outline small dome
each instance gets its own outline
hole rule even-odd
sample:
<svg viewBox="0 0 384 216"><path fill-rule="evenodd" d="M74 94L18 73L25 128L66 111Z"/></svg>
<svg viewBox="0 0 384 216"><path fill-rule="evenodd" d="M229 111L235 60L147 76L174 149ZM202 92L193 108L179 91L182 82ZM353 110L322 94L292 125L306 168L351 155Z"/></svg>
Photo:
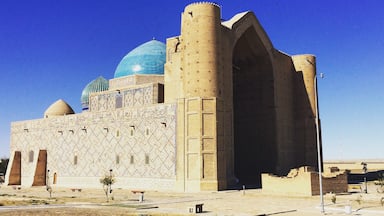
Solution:
<svg viewBox="0 0 384 216"><path fill-rule="evenodd" d="M115 71L114 77L116 78L130 75L139 74L151 74L160 75L164 74L164 66L166 59L166 45L160 41L154 40L145 43L141 45L134 49L125 56L121 61L117 67Z"/></svg>
<svg viewBox="0 0 384 216"><path fill-rule="evenodd" d="M48 118L50 117L67 115L75 113L71 107L66 102L61 99L59 99L48 107L44 114L44 118Z"/></svg>
<svg viewBox="0 0 384 216"><path fill-rule="evenodd" d="M89 107L89 97L90 93L97 92L105 91L109 89L109 84L108 80L107 80L101 76L87 84L85 88L84 88L82 92L81 99L82 108L83 110L87 110Z"/></svg>

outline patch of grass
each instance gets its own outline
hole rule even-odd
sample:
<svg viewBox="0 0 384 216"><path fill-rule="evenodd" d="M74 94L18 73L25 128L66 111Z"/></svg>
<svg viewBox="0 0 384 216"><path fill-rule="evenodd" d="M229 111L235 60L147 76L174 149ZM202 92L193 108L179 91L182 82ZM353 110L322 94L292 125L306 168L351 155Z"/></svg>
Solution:
<svg viewBox="0 0 384 216"><path fill-rule="evenodd" d="M354 200L360 205L362 203L363 199L362 195L361 195L357 196L358 197Z"/></svg>
<svg viewBox="0 0 384 216"><path fill-rule="evenodd" d="M39 200L33 199L28 201L33 205L49 205L50 203L46 200Z"/></svg>
<svg viewBox="0 0 384 216"><path fill-rule="evenodd" d="M16 194L0 194L0 196L16 196Z"/></svg>
<svg viewBox="0 0 384 216"><path fill-rule="evenodd" d="M0 202L0 206L12 206L17 204L17 202L9 200L4 200Z"/></svg>
<svg viewBox="0 0 384 216"><path fill-rule="evenodd" d="M146 204L126 204L119 203L115 204L112 204L107 206L120 207L126 208L139 209L144 209L153 208L157 208L157 207L152 205Z"/></svg>

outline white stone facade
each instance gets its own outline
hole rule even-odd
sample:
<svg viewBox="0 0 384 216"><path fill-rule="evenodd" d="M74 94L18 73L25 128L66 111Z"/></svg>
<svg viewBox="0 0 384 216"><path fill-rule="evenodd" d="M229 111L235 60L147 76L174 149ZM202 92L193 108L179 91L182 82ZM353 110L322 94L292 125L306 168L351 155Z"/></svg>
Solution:
<svg viewBox="0 0 384 216"><path fill-rule="evenodd" d="M21 185L31 186L34 178L39 150L47 150L47 170L49 170L49 181L53 181L54 174L56 186L73 187L100 187L99 178L111 170L116 179L116 187L128 188L159 189L169 190L173 188L176 174L176 140L175 136L176 104L158 104L137 108L128 108L97 112L85 112L73 115L12 123L11 132L11 152L21 151L21 168L22 172L21 179ZM33 154L32 160L29 155Z"/></svg>

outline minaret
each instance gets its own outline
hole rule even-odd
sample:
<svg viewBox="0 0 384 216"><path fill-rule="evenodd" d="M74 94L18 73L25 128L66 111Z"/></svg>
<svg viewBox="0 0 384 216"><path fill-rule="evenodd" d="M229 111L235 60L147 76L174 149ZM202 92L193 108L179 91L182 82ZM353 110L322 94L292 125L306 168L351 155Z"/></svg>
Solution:
<svg viewBox="0 0 384 216"><path fill-rule="evenodd" d="M314 81L316 74L316 58L314 55L306 54L304 55L298 55L292 56L292 58L295 68L297 72L302 72L304 84L308 95L308 99L310 103L310 112L311 110L313 116L315 116L316 97L315 93L316 93L314 82Z"/></svg>
<svg viewBox="0 0 384 216"><path fill-rule="evenodd" d="M181 36L167 40L167 62L165 66L165 101L178 103L177 138L178 151L177 162L177 185L187 191L216 191L227 187L226 176L226 164L223 133L224 129L222 106L222 87L221 55L221 9L217 4L204 2L188 4L182 14Z"/></svg>
<svg viewBox="0 0 384 216"><path fill-rule="evenodd" d="M301 146L304 151L304 163L310 166L317 167L316 128L315 129L316 119L317 100L316 77L316 58L314 55L306 54L304 55L300 55L292 56L293 63L296 71L301 74L303 83L305 88L305 93L307 97L303 96L300 101L297 112L298 112L304 127L298 130L303 130L304 135L303 146Z"/></svg>
<svg viewBox="0 0 384 216"><path fill-rule="evenodd" d="M187 6L182 15L181 36L182 44L184 44L184 52L182 66L184 69L184 97L221 97L221 90L219 86L220 80L220 72L219 68L221 64L220 52L221 26L221 15L220 8L217 4L204 2L199 3L194 3Z"/></svg>

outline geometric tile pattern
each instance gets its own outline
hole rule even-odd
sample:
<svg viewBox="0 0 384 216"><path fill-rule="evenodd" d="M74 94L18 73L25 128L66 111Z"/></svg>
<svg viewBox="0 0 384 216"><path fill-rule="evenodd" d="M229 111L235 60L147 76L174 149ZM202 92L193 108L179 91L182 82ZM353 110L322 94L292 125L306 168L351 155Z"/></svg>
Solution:
<svg viewBox="0 0 384 216"><path fill-rule="evenodd" d="M175 179L176 173L176 104L158 104L141 107L128 107L106 111L101 111L110 108L107 104L113 104L108 96L99 100L106 103L100 103L100 112L89 112L52 118L15 122L11 126L11 152L21 151L22 163L22 176L33 176L37 164L29 162L29 152L34 151L34 160L37 160L39 149L47 150L47 168L59 176L94 177L99 177L106 173L109 169L113 169L114 174L119 177L132 178L146 178ZM146 90L130 90L124 95L139 95L142 99L146 94ZM76 165L74 157L77 157Z"/></svg>
<svg viewBox="0 0 384 216"><path fill-rule="evenodd" d="M154 104L158 104L158 98L156 97L158 94L158 88L157 84L152 84L148 85L124 89L120 89L119 92L115 91L96 93L91 94L89 97L90 104L88 109L93 112L97 111L101 111L112 110L116 109L116 103L117 97L122 98L122 107L141 107L147 105Z"/></svg>

